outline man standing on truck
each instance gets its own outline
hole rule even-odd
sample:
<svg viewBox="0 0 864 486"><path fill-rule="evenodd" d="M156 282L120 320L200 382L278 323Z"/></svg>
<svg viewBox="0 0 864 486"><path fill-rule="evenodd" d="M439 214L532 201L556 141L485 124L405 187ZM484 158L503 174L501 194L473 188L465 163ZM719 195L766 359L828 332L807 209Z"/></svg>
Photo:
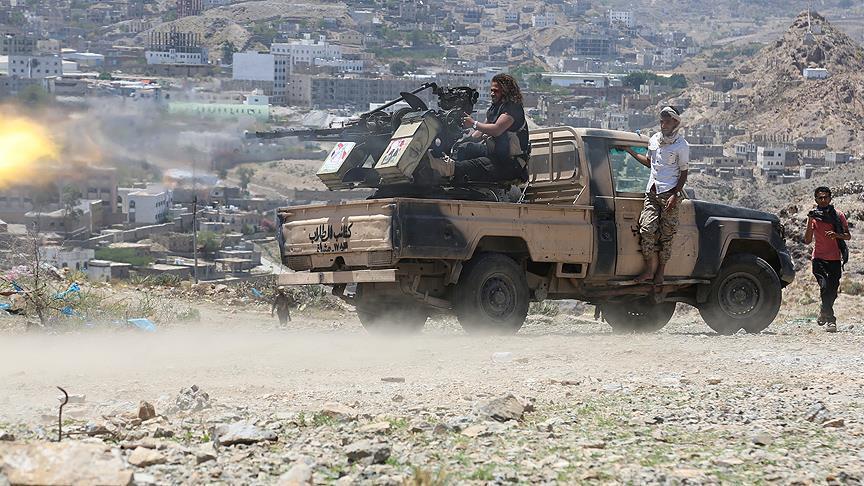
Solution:
<svg viewBox="0 0 864 486"><path fill-rule="evenodd" d="M492 78L490 88L491 105L486 114L486 123L481 123L467 114L463 120L464 127L473 129L468 137L454 145L452 158L446 156L439 158L430 156L430 164L433 170L443 177L452 178L456 183L475 182L495 182L515 180L527 181L527 164L530 150L528 128L520 89L515 79L508 74L500 73Z"/></svg>
<svg viewBox="0 0 864 486"><path fill-rule="evenodd" d="M809 212L806 230L804 237L805 244L815 243L812 255L812 270L820 289L821 307L817 325L826 325L826 331L832 333L837 331L833 305L837 297L842 270L842 266L848 261L848 249L846 241L851 239L847 220L844 214L836 209L831 205L832 195L829 187L821 186L815 189L814 193L816 208Z"/></svg>
<svg viewBox="0 0 864 486"><path fill-rule="evenodd" d="M672 243L678 224L678 208L684 186L687 180L690 152L688 143L679 132L681 120L680 112L672 106L666 106L660 112L660 132L653 135L650 139L647 154L638 154L630 147L618 147L627 152L640 163L651 169L643 208L639 221L641 251L645 260L645 271L635 279L640 282L652 280L657 286L663 283L666 264L671 257Z"/></svg>

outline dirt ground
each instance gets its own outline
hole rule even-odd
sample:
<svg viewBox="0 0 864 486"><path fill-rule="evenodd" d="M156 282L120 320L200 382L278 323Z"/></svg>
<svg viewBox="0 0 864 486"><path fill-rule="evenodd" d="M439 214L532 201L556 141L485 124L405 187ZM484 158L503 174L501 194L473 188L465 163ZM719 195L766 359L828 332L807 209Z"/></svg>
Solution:
<svg viewBox="0 0 864 486"><path fill-rule="evenodd" d="M18 442L46 440L56 435L57 385L86 396L85 403L67 406L68 430L82 430L86 424L108 424L112 434L87 439L128 454L124 443L159 434L152 423L115 429L110 418L137 408L140 399L154 403L160 428L170 430L174 437L157 439L161 462L133 468L136 484L203 482L254 484L332 483L349 484L555 482L715 483L720 482L853 482L864 479L864 410L860 404L864 375L864 322L851 309L860 305L860 297L841 296L841 333L828 335L804 316L786 312L762 335L717 336L693 312L680 305L673 322L656 335L615 335L604 323L592 321L590 308L582 315L531 316L519 335L507 337L466 337L451 318L431 319L421 336L394 338L368 336L353 315L336 311L323 315L298 314L287 329L279 329L263 309L240 315L203 307L201 323L163 328L152 334L136 332L86 332L58 335L8 333L0 339L0 428L14 433ZM199 464L196 459L213 438L213 426L242 418L278 434L276 441L218 448L213 460ZM510 393L526 406L517 420L502 422L482 417L488 402ZM172 411L179 389L195 384L208 393L213 407L193 412ZM354 444L388 452L359 460L348 451ZM287 475L308 472L305 481L291 483Z"/></svg>

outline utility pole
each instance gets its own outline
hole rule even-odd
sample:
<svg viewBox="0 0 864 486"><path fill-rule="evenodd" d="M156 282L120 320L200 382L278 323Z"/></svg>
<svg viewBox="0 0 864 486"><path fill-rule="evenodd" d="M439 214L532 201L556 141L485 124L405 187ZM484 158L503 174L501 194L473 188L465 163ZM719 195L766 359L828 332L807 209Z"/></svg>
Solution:
<svg viewBox="0 0 864 486"><path fill-rule="evenodd" d="M193 271L194 282L197 284L199 282L198 277L198 258L197 235L197 192L193 196L192 209L192 213L193 255L194 264Z"/></svg>

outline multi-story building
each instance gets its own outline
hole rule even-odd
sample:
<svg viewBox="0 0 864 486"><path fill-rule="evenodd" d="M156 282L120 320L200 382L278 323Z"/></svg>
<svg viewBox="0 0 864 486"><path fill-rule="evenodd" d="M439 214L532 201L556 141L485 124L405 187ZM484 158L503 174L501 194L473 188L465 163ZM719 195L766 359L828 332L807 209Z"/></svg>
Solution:
<svg viewBox="0 0 864 486"><path fill-rule="evenodd" d="M635 21L632 12L628 11L624 11L608 10L608 18L610 25L622 25L628 28L633 28L635 25Z"/></svg>
<svg viewBox="0 0 864 486"><path fill-rule="evenodd" d="M6 56L19 55L28 55L33 54L36 50L36 39L33 37L8 33L6 34L0 34L0 55Z"/></svg>
<svg viewBox="0 0 864 486"><path fill-rule="evenodd" d="M783 171L786 163L786 148L780 147L769 147L759 146L757 149L756 161L757 159L757 166L762 172L777 171Z"/></svg>
<svg viewBox="0 0 864 486"><path fill-rule="evenodd" d="M151 32L148 50L144 52L147 65L188 65L197 66L205 65L209 63L207 49L201 46L200 35L195 33L181 32L174 30L168 32Z"/></svg>
<svg viewBox="0 0 864 486"><path fill-rule="evenodd" d="M478 90L479 94L478 106L490 102L489 94L492 78L501 71L497 69L485 69L481 68L476 70L465 70L453 69L436 74L436 82L441 86L467 86Z"/></svg>
<svg viewBox="0 0 864 486"><path fill-rule="evenodd" d="M146 189L139 189L131 191L125 194L125 204L127 208L127 219L128 223L137 224L156 224L166 222L169 210L173 203L172 190L154 186ZM121 199L125 191L121 191Z"/></svg>
<svg viewBox="0 0 864 486"><path fill-rule="evenodd" d="M298 64L306 64L313 67L316 59L328 59L330 60L342 58L342 47L337 45L329 44L323 36L316 40L310 39L305 39L295 40L288 43L273 43L271 46L271 53L275 55L287 56L290 61L290 66Z"/></svg>
<svg viewBox="0 0 864 486"><path fill-rule="evenodd" d="M552 13L541 13L532 15L532 20L531 25L535 28L543 28L552 26L556 25L557 21L557 15Z"/></svg>
<svg viewBox="0 0 864 486"><path fill-rule="evenodd" d="M574 51L577 56L592 57L609 57L616 53L613 39L604 35L585 33L577 37L574 43Z"/></svg>
<svg viewBox="0 0 864 486"><path fill-rule="evenodd" d="M177 14L180 18L188 16L200 15L204 8L204 4L203 0L177 0L176 4L177 10Z"/></svg>

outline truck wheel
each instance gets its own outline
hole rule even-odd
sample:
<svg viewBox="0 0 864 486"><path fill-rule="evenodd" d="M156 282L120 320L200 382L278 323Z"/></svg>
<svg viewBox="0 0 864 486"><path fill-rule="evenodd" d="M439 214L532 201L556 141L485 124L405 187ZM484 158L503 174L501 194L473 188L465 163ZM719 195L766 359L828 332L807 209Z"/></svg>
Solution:
<svg viewBox="0 0 864 486"><path fill-rule="evenodd" d="M524 323L528 311L529 293L525 272L514 260L504 255L495 253L486 253L476 257L464 268L457 287L454 308L459 321L464 330L469 333L513 334L518 331Z"/></svg>
<svg viewBox="0 0 864 486"><path fill-rule="evenodd" d="M671 319L675 311L676 302L668 302L656 303L649 299L640 299L635 301L625 302L607 302L600 305L603 318L616 332L625 333L635 332L640 333L650 333L662 329Z"/></svg>
<svg viewBox="0 0 864 486"><path fill-rule="evenodd" d="M391 298L377 298L374 293L370 291L366 284L359 283L355 296L355 309L363 327L370 333L377 334L412 334L421 332L429 315L428 310L423 306L406 298L395 301Z"/></svg>
<svg viewBox="0 0 864 486"><path fill-rule="evenodd" d="M782 301L782 288L780 280L774 269L764 260L751 254L734 255L722 266L719 274L712 283L707 301L699 306L700 313L707 325L719 334L730 335L742 329L749 333L759 333L768 327L777 315Z"/></svg>

